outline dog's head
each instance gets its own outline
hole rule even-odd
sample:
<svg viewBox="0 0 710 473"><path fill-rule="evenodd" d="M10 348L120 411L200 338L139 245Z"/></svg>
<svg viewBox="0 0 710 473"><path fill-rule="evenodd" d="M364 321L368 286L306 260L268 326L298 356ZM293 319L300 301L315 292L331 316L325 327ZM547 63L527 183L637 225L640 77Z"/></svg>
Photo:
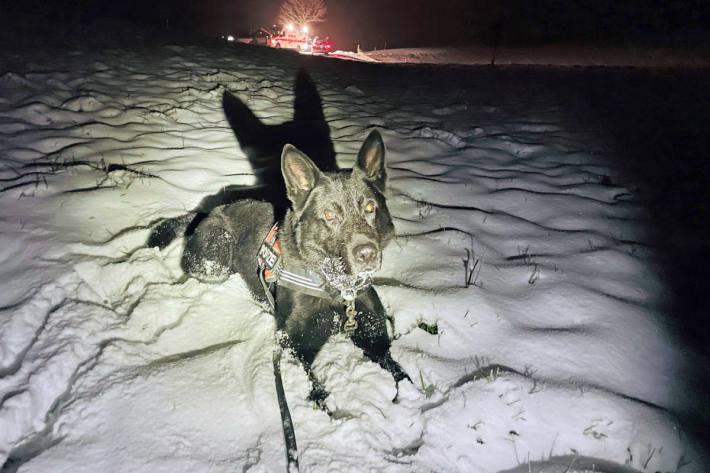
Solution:
<svg viewBox="0 0 710 473"><path fill-rule="evenodd" d="M328 272L335 272L344 277L365 277L380 268L383 249L393 236L394 226L383 195L386 179L384 143L378 131L372 131L360 149L355 166L351 170L328 173L321 172L309 158L293 146L287 145L283 148L281 165L288 197L291 202L294 233L292 237L299 252L299 258L312 268L320 268L331 282Z"/></svg>

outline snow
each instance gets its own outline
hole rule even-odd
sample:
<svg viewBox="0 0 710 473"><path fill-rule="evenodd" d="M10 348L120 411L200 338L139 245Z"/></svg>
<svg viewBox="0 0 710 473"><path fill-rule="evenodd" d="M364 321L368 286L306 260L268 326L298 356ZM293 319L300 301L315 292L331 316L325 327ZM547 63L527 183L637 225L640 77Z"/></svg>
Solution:
<svg viewBox="0 0 710 473"><path fill-rule="evenodd" d="M502 46L496 49L485 46L444 47L434 48L401 48L369 51L356 56L358 59L390 63L418 63L443 64L488 65L494 60L496 65L580 66L623 66L647 68L666 68L670 67L703 68L710 67L710 61L704 54L687 50L668 48L613 47L583 46L560 43L526 47L516 47Z"/></svg>
<svg viewBox="0 0 710 473"><path fill-rule="evenodd" d="M633 185L620 178L601 137L570 122L554 95L530 89L521 95L499 84L445 87L437 78L384 66L306 57L260 48L206 43L198 45L154 45L141 49L71 50L64 54L12 57L13 70L0 70L1 224L0 229L0 460L4 472L73 472L284 471L285 455L271 363L275 321L251 297L238 274L213 285L183 276L179 264L183 241L177 240L163 250L144 247L150 229L159 219L182 214L225 185L253 183L250 167L221 111L221 94L230 89L268 124L292 119L293 81L298 67L306 67L318 86L340 165L347 168L373 125L384 133L389 171L389 205L398 233L373 281L394 323L392 353L414 381L396 387L390 375L368 360L344 335L335 336L319 355L314 368L329 390L332 418L306 400L310 384L300 365L288 354L282 360L283 379L295 426L302 471L356 472L637 471L707 472L702 450L676 419L696 394L687 380L693 354L679 346L665 321L668 293L652 251L644 244L643 213ZM418 328L420 322L438 327L435 335ZM462 262L474 270L467 285Z"/></svg>

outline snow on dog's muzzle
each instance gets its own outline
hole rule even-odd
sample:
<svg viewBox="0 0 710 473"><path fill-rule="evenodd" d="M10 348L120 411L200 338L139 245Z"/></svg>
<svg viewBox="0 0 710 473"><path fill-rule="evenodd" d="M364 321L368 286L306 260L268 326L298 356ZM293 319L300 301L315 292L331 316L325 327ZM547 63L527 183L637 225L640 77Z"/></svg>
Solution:
<svg viewBox="0 0 710 473"><path fill-rule="evenodd" d="M320 268L329 284L340 292L341 296L346 300L353 300L359 292L371 285L371 272L360 272L352 275L345 272L345 264L341 258L326 258L321 264Z"/></svg>

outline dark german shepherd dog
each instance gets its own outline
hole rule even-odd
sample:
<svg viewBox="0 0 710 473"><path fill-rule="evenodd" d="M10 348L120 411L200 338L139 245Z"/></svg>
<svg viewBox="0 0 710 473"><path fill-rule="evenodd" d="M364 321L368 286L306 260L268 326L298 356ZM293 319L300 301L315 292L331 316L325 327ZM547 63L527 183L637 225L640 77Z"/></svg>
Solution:
<svg viewBox="0 0 710 473"><path fill-rule="evenodd" d="M259 186L233 189L229 196L215 197L195 212L162 222L149 238L149 246L164 246L182 230L186 238L181 267L188 273L202 280L220 280L238 272L256 298L270 300L279 329L288 335L288 342L313 381L312 398L322 405L327 393L311 372L311 366L319 351L331 335L344 330L364 354L390 372L396 381L409 378L391 355L384 308L370 280L371 274L380 268L383 249L393 237L394 228L384 194L386 179L384 143L379 133L373 130L362 144L353 170L338 170L317 93L309 77L301 71L296 83L296 112L294 121L271 127L261 124L240 100L225 92L223 103L226 114L252 164L268 162L275 142L282 146L279 172L264 171L265 181ZM325 131L326 144L318 143L314 148L320 167L293 145L278 143L299 136L301 124L312 134L317 130ZM263 145L250 145L250 139L261 134ZM241 128L252 130L252 137L240 136ZM227 204L212 206L220 198ZM302 148L313 147L312 138ZM259 194L261 188L268 189L264 195Z"/></svg>

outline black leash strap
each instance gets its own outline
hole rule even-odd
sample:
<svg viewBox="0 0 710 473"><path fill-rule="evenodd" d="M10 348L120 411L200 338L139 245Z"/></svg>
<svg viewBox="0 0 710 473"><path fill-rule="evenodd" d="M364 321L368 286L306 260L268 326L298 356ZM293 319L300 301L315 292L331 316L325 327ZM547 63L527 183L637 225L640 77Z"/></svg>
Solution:
<svg viewBox="0 0 710 473"><path fill-rule="evenodd" d="M299 471L297 446L294 428L284 391L280 367L282 348L277 339L277 345L273 354L273 364L277 396L279 405L286 449L287 469L287 473L298 473Z"/></svg>

